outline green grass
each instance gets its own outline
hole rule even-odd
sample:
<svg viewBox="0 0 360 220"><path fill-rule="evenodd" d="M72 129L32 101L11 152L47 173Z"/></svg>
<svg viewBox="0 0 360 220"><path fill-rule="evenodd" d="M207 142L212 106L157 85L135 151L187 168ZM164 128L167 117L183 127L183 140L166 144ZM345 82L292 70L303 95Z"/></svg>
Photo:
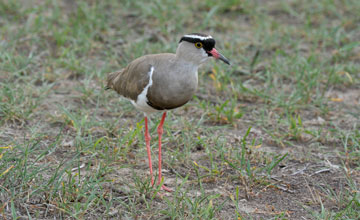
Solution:
<svg viewBox="0 0 360 220"><path fill-rule="evenodd" d="M134 219L300 219L356 219L359 213L360 121L360 60L359 21L360 2L356 0L342 1L323 0L317 1L276 0L268 1L233 0L219 1L114 1L56 1L52 0L16 1L2 0L0 7L0 216L9 219L64 219L68 218L81 219L125 218ZM180 36L194 32L210 33L217 41L217 49L230 59L232 67L213 60L199 69L199 89L190 103L169 113L164 126L163 146L164 182L176 191L169 195L150 185L149 181L142 114L135 111L131 104L114 93L103 89L107 73L120 69L133 59L148 53L175 52ZM160 115L154 115L150 124L154 167L157 172L157 131Z"/></svg>

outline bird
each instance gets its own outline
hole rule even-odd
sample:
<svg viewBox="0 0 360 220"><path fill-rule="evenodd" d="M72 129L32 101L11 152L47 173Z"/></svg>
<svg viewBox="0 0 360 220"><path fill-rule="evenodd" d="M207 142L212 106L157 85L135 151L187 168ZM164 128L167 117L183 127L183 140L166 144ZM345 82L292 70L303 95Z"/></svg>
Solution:
<svg viewBox="0 0 360 220"><path fill-rule="evenodd" d="M198 33L184 34L180 40L175 53L164 53L145 55L138 58L129 63L125 68L108 74L106 89L110 89L114 90L120 95L128 99L137 110L144 113L145 132L144 135L145 139L152 187L154 184L154 179L152 165L150 143L151 138L149 133L148 122L148 118L152 113L163 112L160 122L157 129L158 137L158 174L157 183L165 191L171 192L171 189L162 184L162 158L161 154L163 126L168 110L174 109L184 105L193 97L198 85L198 70L199 66L211 58L219 59L230 66L229 60L215 49L216 40L210 35Z"/></svg>

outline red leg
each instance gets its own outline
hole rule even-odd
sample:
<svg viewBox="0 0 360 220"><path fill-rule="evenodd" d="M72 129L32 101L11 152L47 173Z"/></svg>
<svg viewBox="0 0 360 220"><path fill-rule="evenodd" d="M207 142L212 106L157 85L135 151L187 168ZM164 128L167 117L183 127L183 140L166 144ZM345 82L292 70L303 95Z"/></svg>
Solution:
<svg viewBox="0 0 360 220"><path fill-rule="evenodd" d="M150 169L151 183L153 186L154 182L152 166L151 155L150 142L151 138L149 134L148 127L148 120L146 116L145 117L145 138L147 151L149 167Z"/></svg>
<svg viewBox="0 0 360 220"><path fill-rule="evenodd" d="M158 163L159 171L158 180L158 184L160 184L162 179L162 168L161 163L162 165L161 148L162 138L163 130L163 126L166 116L166 111L165 111L162 116L162 118L158 127L159 145L159 150ZM162 189L166 191L171 192L172 190L163 185L162 184Z"/></svg>

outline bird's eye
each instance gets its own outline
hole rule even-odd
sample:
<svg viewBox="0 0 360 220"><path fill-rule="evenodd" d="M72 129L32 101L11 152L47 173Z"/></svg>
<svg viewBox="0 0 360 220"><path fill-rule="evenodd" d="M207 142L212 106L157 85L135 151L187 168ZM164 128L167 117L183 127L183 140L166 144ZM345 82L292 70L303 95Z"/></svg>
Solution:
<svg viewBox="0 0 360 220"><path fill-rule="evenodd" d="M196 48L202 48L203 46L204 45L200 42L196 42L195 45Z"/></svg>

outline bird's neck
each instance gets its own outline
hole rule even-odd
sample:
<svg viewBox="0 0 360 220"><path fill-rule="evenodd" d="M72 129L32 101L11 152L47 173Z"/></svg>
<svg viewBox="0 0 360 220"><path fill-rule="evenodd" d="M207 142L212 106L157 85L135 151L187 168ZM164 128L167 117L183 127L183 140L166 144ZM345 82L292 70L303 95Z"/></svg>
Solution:
<svg viewBox="0 0 360 220"><path fill-rule="evenodd" d="M192 61L194 60L184 58L182 57L178 57L177 55L176 60L177 65L181 66L182 68L188 70L186 71L196 72L198 69L200 65L201 64L197 64L199 63Z"/></svg>
<svg viewBox="0 0 360 220"><path fill-rule="evenodd" d="M176 53L176 59L177 61L182 63L186 65L191 65L197 68L201 65L201 64L198 59L194 58L195 57L190 54L187 54L185 51L180 49L180 47L178 47Z"/></svg>

